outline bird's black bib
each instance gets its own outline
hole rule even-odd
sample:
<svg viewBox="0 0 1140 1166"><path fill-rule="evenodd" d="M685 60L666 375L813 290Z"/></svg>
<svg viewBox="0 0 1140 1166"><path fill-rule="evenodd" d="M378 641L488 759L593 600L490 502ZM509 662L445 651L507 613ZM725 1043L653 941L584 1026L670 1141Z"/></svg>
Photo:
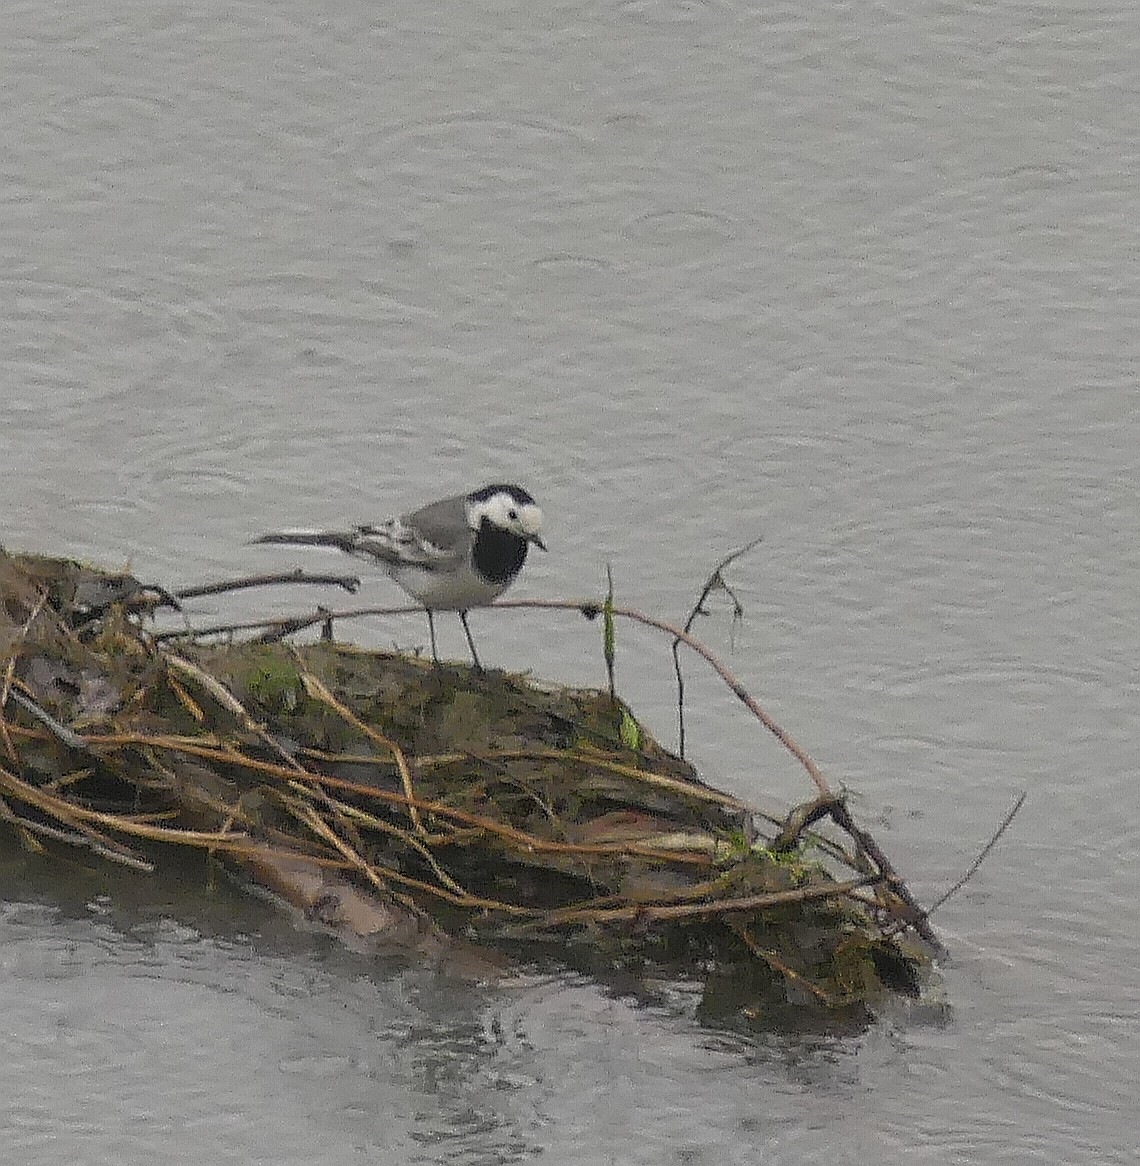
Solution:
<svg viewBox="0 0 1140 1166"><path fill-rule="evenodd" d="M484 517L481 522L474 541L472 555L474 567L490 584L506 584L521 570L527 556L528 544L526 539L497 527Z"/></svg>

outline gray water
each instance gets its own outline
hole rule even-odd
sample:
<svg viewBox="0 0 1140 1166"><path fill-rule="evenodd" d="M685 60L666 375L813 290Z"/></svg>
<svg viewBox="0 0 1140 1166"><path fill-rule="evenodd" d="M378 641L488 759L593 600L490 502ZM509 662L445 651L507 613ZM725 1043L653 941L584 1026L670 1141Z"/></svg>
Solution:
<svg viewBox="0 0 1140 1166"><path fill-rule="evenodd" d="M1132 3L743 4L740 0L613 4L111 3L64 6L31 0L6 5L0 49L0 460L6 473L2 544L84 557L172 586L299 563L293 553L245 545L261 529L377 518L492 479L527 483L547 510L551 553L527 564L518 596L596 595L611 563L620 600L666 617L682 616L717 558L758 533L765 542L730 573L748 614L734 635L723 603L700 631L839 785L925 902L958 877L1022 788L1027 806L976 878L935 917L951 951L944 1025L889 1015L861 1038L737 1041L699 1027L685 993L650 1009L571 977L525 975L499 987L457 989L415 969L376 967L188 870L145 889L78 856L74 871L47 871L6 847L0 878L0 1092L6 1162L840 1163L869 1161L1106 1163L1139 1161L1134 1080L1140 1075L1140 818L1135 791L1139 587L1140 17ZM715 682L691 667L690 751L709 781L768 806L810 797L805 776ZM603 679L596 628L565 617L507 612L472 617L484 659L578 685ZM668 742L675 726L665 644L623 626L618 681L646 723ZM295 592L196 603L198 623L340 600ZM352 625L362 643L422 645L422 618ZM391 583L368 579L363 602L399 602ZM441 626L444 651L462 652L458 627Z"/></svg>

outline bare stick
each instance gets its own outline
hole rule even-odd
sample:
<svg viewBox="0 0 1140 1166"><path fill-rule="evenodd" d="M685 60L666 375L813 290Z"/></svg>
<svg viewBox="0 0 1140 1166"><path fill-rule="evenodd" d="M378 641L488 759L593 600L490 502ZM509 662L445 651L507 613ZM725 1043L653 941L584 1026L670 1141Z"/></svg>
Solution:
<svg viewBox="0 0 1140 1166"><path fill-rule="evenodd" d="M174 639L193 639L218 636L230 636L240 632L264 631L267 636L277 640L300 631L335 620L372 616L421 615L425 612L421 606L405 606L379 607L334 611L319 606L312 614L295 616L269 618L186 629L169 630L150 634L150 639L157 644Z"/></svg>
<svg viewBox="0 0 1140 1166"><path fill-rule="evenodd" d="M759 945L747 927L743 927L737 933L752 953L764 961L775 971L783 975L794 984L809 991L818 999L827 1005L833 1002L829 994L790 966L773 951Z"/></svg>
<svg viewBox="0 0 1140 1166"><path fill-rule="evenodd" d="M396 742L380 733L359 719L355 714L336 698L318 678L304 668L297 659L300 677L308 694L331 708L350 725L368 739L390 752L401 778L402 785L409 804L409 817L421 837L426 834L416 804L411 772L404 752Z"/></svg>
<svg viewBox="0 0 1140 1166"><path fill-rule="evenodd" d="M612 566L607 562L607 593L603 609L603 651L608 680L610 698L611 704L616 704L617 700L615 681L615 669L616 639L613 618L614 607L613 600L614 595Z"/></svg>
<svg viewBox="0 0 1140 1166"><path fill-rule="evenodd" d="M859 888L881 881L881 876L865 876L851 880L733 898L711 899L698 903L636 904L607 909L565 908L548 912L543 921L555 926L584 919L594 922L604 922L677 919L736 911L753 911L832 898L840 898Z"/></svg>
<svg viewBox="0 0 1140 1166"><path fill-rule="evenodd" d="M32 625L36 620L47 601L48 595L47 590L40 590L36 602L24 623L16 640L9 649L3 684L0 688L0 731L2 731L9 758L13 763L18 765L17 755L7 729L7 723L2 714L9 697L21 646L26 638Z"/></svg>
<svg viewBox="0 0 1140 1166"><path fill-rule="evenodd" d="M697 616L708 613L704 605L711 592L718 589L726 592L733 601L733 615L734 625L743 618L744 609L736 595L725 581L722 573L732 562L752 550L762 539L761 535L746 545L732 552L719 562L708 578L684 625L683 631L690 633ZM684 683L679 651L682 640L674 639L672 650L678 693L679 756L685 758Z"/></svg>
<svg viewBox="0 0 1140 1166"><path fill-rule="evenodd" d="M310 574L298 569L288 572L270 573L183 588L173 592L178 599L188 599L220 594L251 588L295 583L338 586L351 593L355 593L360 587L359 577L334 574Z"/></svg>
<svg viewBox="0 0 1140 1166"><path fill-rule="evenodd" d="M78 847L87 848L99 856L146 873L153 873L155 868L153 864L128 852L112 849L99 841L97 836L65 830L25 818L12 811L0 797L0 819L18 829L36 835Z"/></svg>
<svg viewBox="0 0 1140 1166"><path fill-rule="evenodd" d="M966 871L947 891L943 893L925 913L927 918L963 887L974 874L1010 825L1027 798L1027 791L1022 791L991 838Z"/></svg>
<svg viewBox="0 0 1140 1166"><path fill-rule="evenodd" d="M309 776L305 767L287 752L248 711L242 703L222 683L190 661L173 654L167 654L167 664L199 684L224 708L237 718L245 729L256 736L289 767L299 774Z"/></svg>
<svg viewBox="0 0 1140 1166"><path fill-rule="evenodd" d="M842 799L834 799L829 809L831 819L853 839L858 853L864 853L883 874L888 888L903 903L906 910L894 910L894 914L901 917L909 925L928 943L940 950L942 945L926 921L926 915L890 862L869 833L856 826Z"/></svg>
<svg viewBox="0 0 1140 1166"><path fill-rule="evenodd" d="M58 740L69 748L79 751L88 751L88 746L84 739L52 716L24 691L24 685L18 680L13 680L8 693L9 698L38 720L56 736Z"/></svg>
<svg viewBox="0 0 1140 1166"><path fill-rule="evenodd" d="M0 766L0 783L11 796L32 805L60 821L77 827L98 825L124 833L150 840L192 845L208 845L231 850L237 843L248 843L248 836L239 833L205 832L157 826L115 814L96 811L46 795L37 787L25 782Z"/></svg>

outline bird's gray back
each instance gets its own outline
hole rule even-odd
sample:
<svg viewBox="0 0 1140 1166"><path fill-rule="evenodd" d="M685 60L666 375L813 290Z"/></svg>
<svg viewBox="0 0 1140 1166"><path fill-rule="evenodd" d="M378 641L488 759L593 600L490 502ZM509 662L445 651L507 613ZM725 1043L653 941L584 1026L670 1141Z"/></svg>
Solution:
<svg viewBox="0 0 1140 1166"><path fill-rule="evenodd" d="M437 501L401 517L400 521L406 527L413 529L418 535L448 554L466 554L473 535L467 521L466 495L458 495Z"/></svg>

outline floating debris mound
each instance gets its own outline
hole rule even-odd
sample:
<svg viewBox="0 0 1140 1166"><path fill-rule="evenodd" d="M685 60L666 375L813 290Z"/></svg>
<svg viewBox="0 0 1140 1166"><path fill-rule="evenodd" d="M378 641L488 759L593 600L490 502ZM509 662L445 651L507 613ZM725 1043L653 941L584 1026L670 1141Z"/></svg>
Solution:
<svg viewBox="0 0 1140 1166"><path fill-rule="evenodd" d="M699 979L704 986L702 1014L709 1022L746 1026L863 1024L888 1000L921 995L938 942L880 850L827 789L782 820L769 818L700 781L692 766L660 747L611 693L544 688L526 679L329 642L295 646L282 642L203 643L154 635L142 617L169 594L69 560L0 553L0 815L10 837L50 854L70 844L146 872L162 862L171 845L197 848L273 891L348 940L483 977L516 959L551 958L627 984Z"/></svg>

